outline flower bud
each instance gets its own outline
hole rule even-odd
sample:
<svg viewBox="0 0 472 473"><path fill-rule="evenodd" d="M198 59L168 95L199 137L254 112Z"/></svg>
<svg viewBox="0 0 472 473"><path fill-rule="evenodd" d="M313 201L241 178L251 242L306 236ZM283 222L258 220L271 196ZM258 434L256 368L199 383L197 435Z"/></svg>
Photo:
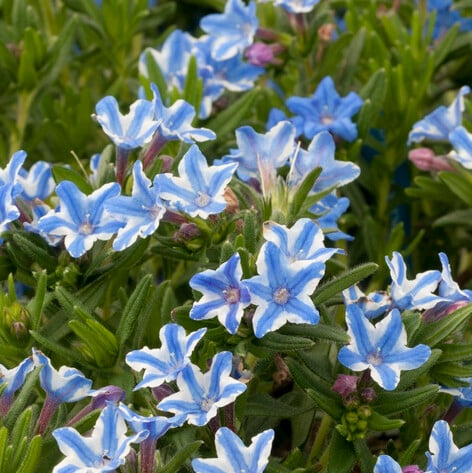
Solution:
<svg viewBox="0 0 472 473"><path fill-rule="evenodd" d="M362 389L360 394L363 401L369 403L373 402L376 399L377 395L374 389L370 387L369 387Z"/></svg>
<svg viewBox="0 0 472 473"><path fill-rule="evenodd" d="M418 465L410 465L403 467L402 472L403 473L423 473L423 470L420 469Z"/></svg>
<svg viewBox="0 0 472 473"><path fill-rule="evenodd" d="M423 171L453 171L453 169L444 156L436 156L432 150L428 148L418 148L410 151L408 157L413 163L417 168Z"/></svg>
<svg viewBox="0 0 472 473"><path fill-rule="evenodd" d="M332 387L332 391L339 393L344 400L350 395L357 392L358 377L353 375L348 375L340 374L337 378Z"/></svg>

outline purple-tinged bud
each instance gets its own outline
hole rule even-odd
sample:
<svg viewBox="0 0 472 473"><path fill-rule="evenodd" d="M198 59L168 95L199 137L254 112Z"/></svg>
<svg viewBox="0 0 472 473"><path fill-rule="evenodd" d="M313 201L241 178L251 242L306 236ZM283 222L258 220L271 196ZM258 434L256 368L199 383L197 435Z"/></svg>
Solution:
<svg viewBox="0 0 472 473"><path fill-rule="evenodd" d="M273 62L275 57L273 49L270 45L260 42L256 42L249 46L245 51L245 57L249 63L255 66L263 67Z"/></svg>
<svg viewBox="0 0 472 473"><path fill-rule="evenodd" d="M377 395L374 389L370 387L369 387L362 389L360 394L363 401L370 403L374 401L376 399Z"/></svg>
<svg viewBox="0 0 472 473"><path fill-rule="evenodd" d="M168 222L173 224L180 225L189 222L187 218L175 212L167 210L164 215L162 219L162 221Z"/></svg>
<svg viewBox="0 0 472 473"><path fill-rule="evenodd" d="M359 379L358 376L339 374L331 389L341 395L342 398L345 399L352 394L357 393L357 384Z"/></svg>
<svg viewBox="0 0 472 473"><path fill-rule="evenodd" d="M93 399L92 398L91 404L92 410L99 409L106 407L107 401L116 403L120 402L124 400L126 395L125 391L121 387L111 385L95 390L91 390L90 395Z"/></svg>
<svg viewBox="0 0 472 473"><path fill-rule="evenodd" d="M470 304L470 301L458 301L453 303L445 302L441 302L437 304L432 308L425 311L422 316L423 320L428 323L435 322L443 318L456 310L469 304Z"/></svg>
<svg viewBox="0 0 472 473"><path fill-rule="evenodd" d="M161 172L164 173L169 172L171 169L174 159L174 158L168 155L163 155L159 156L159 158L162 162L162 168Z"/></svg>
<svg viewBox="0 0 472 473"><path fill-rule="evenodd" d="M444 156L436 156L432 150L428 148L418 148L410 151L408 157L411 162L419 169L423 171L455 171L452 167L448 162Z"/></svg>
<svg viewBox="0 0 472 473"><path fill-rule="evenodd" d="M318 30L318 36L320 40L326 43L330 43L333 38L333 34L336 30L336 25L331 23L329 23L322 25Z"/></svg>
<svg viewBox="0 0 472 473"><path fill-rule="evenodd" d="M174 391L171 386L165 383L155 388L151 388L152 393L157 402L159 402L170 395L174 393Z"/></svg>
<svg viewBox="0 0 472 473"><path fill-rule="evenodd" d="M418 465L410 465L403 467L402 472L403 473L424 473L423 470L420 469Z"/></svg>
<svg viewBox="0 0 472 473"><path fill-rule="evenodd" d="M17 321L18 322L14 322L11 326L11 333L18 339L20 339L24 337L28 332L23 322Z"/></svg>
<svg viewBox="0 0 472 473"><path fill-rule="evenodd" d="M191 240L200 235L200 231L197 225L193 223L183 223L180 227L178 231L173 234L173 240L176 242L183 242Z"/></svg>

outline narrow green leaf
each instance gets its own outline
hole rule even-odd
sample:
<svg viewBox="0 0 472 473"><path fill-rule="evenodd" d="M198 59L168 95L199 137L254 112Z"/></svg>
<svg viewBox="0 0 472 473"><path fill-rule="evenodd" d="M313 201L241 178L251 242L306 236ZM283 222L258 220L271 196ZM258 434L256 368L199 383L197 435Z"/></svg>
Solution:
<svg viewBox="0 0 472 473"><path fill-rule="evenodd" d="M331 340L340 343L348 343L350 339L346 331L336 326L330 326L320 323L316 325L302 324L288 324L279 329L279 333L284 335L301 336L313 339L320 339Z"/></svg>
<svg viewBox="0 0 472 473"><path fill-rule="evenodd" d="M298 186L297 190L296 190L291 199L289 211L289 214L293 220L296 220L298 214L315 183L322 171L322 168L318 167L308 173L308 174Z"/></svg>
<svg viewBox="0 0 472 473"><path fill-rule="evenodd" d="M257 237L256 214L250 210L244 213L243 228L242 235L243 233L246 248L250 253L255 254L256 252L256 244L258 239Z"/></svg>
<svg viewBox="0 0 472 473"><path fill-rule="evenodd" d="M194 452L196 452L203 442L199 440L197 440L179 449L178 453L165 465L161 468L158 469L158 473L173 473L177 472L182 465L191 457Z"/></svg>
<svg viewBox="0 0 472 473"><path fill-rule="evenodd" d="M365 439L356 439L353 443L357 458L359 459L361 469L361 473L372 473L374 466L374 459L372 454L367 444Z"/></svg>
<svg viewBox="0 0 472 473"><path fill-rule="evenodd" d="M186 101L192 105L198 111L200 107L201 95L202 97L203 84L202 80L198 75L197 60L195 56L192 56L188 64L187 69L187 73L184 86L183 97Z"/></svg>
<svg viewBox="0 0 472 473"><path fill-rule="evenodd" d="M310 339L301 337L286 335L276 332L272 332L259 339L252 340L252 345L276 351L287 352L292 352L298 350L308 349L314 345L314 341Z"/></svg>
<svg viewBox="0 0 472 473"><path fill-rule="evenodd" d="M454 344L446 343L439 346L442 351L441 357L439 358L438 363L456 362L460 362L472 359L472 343L460 344Z"/></svg>
<svg viewBox="0 0 472 473"><path fill-rule="evenodd" d="M390 415L397 414L406 410L432 401L436 397L439 387L435 385L429 385L407 391L399 392L390 392L380 393L377 399L372 406L376 411L384 415Z"/></svg>
<svg viewBox="0 0 472 473"><path fill-rule="evenodd" d="M80 174L73 170L56 165L52 167L52 172L55 180L57 184L64 180L67 180L72 182L78 187L80 191L86 194L90 194L93 190L91 186Z"/></svg>
<svg viewBox="0 0 472 473"><path fill-rule="evenodd" d="M30 441L27 449L26 454L17 472L18 473L35 473L37 467L40 459L42 444L42 438L39 434Z"/></svg>
<svg viewBox="0 0 472 473"><path fill-rule="evenodd" d="M248 417L257 416L288 418L303 414L313 409L314 405L307 405L296 407L276 399L265 393L258 393L251 396L247 399L244 412L244 416Z"/></svg>
<svg viewBox="0 0 472 473"><path fill-rule="evenodd" d="M378 431L385 431L393 429L397 429L404 425L405 421L401 419L391 419L387 417L382 415L373 410L371 415L368 419L368 425L371 430Z"/></svg>
<svg viewBox="0 0 472 473"><path fill-rule="evenodd" d="M42 271L39 275L36 288L35 295L29 306L29 310L31 315L32 325L33 330L38 330L40 324L42 311L43 309L47 287L47 271Z"/></svg>
<svg viewBox="0 0 472 473"><path fill-rule="evenodd" d="M418 449L421 444L421 439L416 439L408 445L407 449L403 452L399 459L399 464L402 465L408 465L413 463L414 455Z"/></svg>
<svg viewBox="0 0 472 473"><path fill-rule="evenodd" d="M13 236L13 241L26 255L43 268L50 272L54 271L58 264L56 257L51 254L37 239L36 236L32 236L25 233L16 232Z"/></svg>
<svg viewBox="0 0 472 473"><path fill-rule="evenodd" d="M307 394L315 401L316 405L334 419L334 420L339 421L343 413L344 409L340 402L336 402L333 398L325 395L318 391L312 389L308 389Z"/></svg>
<svg viewBox="0 0 472 473"><path fill-rule="evenodd" d="M316 373L311 370L305 365L292 358L288 357L285 361L289 369L291 375L297 385L304 390L310 389L318 391L325 396L335 396L331 389L331 385Z"/></svg>
<svg viewBox="0 0 472 473"><path fill-rule="evenodd" d="M8 435L8 431L7 429L4 425L0 430L0 473L6 473L6 468L5 456L7 447Z"/></svg>
<svg viewBox="0 0 472 473"><path fill-rule="evenodd" d="M356 461L356 456L354 451L352 442L347 441L337 430L335 430L331 441L329 454L328 467L328 473L350 473Z"/></svg>
<svg viewBox="0 0 472 473"><path fill-rule="evenodd" d="M447 185L452 192L464 202L466 203L468 207L472 207L472 180L467 178L462 175L456 174L451 172L443 171L438 174L440 179Z"/></svg>
<svg viewBox="0 0 472 473"><path fill-rule="evenodd" d="M458 210L444 215L433 222L434 227L451 225L470 226L472 225L472 209L467 209L465 210Z"/></svg>

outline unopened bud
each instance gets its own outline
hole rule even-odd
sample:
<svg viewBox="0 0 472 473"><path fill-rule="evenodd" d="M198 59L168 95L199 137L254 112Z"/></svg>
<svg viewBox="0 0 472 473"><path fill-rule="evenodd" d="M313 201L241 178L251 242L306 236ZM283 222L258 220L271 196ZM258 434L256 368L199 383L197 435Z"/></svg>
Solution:
<svg viewBox="0 0 472 473"><path fill-rule="evenodd" d="M155 398L157 402L159 402L163 399L174 393L174 391L171 386L167 384L163 384L159 386L151 389L154 398Z"/></svg>
<svg viewBox="0 0 472 473"><path fill-rule="evenodd" d="M185 242L191 240L196 237L200 235L200 231L197 225L193 223L184 223L180 226L179 230L174 233L173 238L174 242Z"/></svg>
<svg viewBox="0 0 472 473"><path fill-rule="evenodd" d="M362 389L360 394L363 401L369 403L373 402L376 399L377 395L374 389L370 387L369 387Z"/></svg>
<svg viewBox="0 0 472 473"><path fill-rule="evenodd" d="M408 159L419 169L423 171L453 171L453 169L444 156L436 156L432 150L428 148L418 148L410 151L408 155Z"/></svg>
<svg viewBox="0 0 472 473"><path fill-rule="evenodd" d="M420 469L418 465L410 465L403 467L402 472L403 473L423 473L423 470Z"/></svg>
<svg viewBox="0 0 472 473"><path fill-rule="evenodd" d="M322 25L318 30L318 36L321 41L326 42L330 42L333 38L333 32L334 32L336 28L335 24L329 23Z"/></svg>
<svg viewBox="0 0 472 473"><path fill-rule="evenodd" d="M332 387L332 391L339 393L343 399L345 399L352 394L357 392L358 377L353 375L348 375L340 374L337 378Z"/></svg>
<svg viewBox="0 0 472 473"><path fill-rule="evenodd" d="M246 49L245 53L245 57L249 63L255 66L263 67L273 62L274 58L274 52L270 45L260 42L256 42L251 45Z"/></svg>

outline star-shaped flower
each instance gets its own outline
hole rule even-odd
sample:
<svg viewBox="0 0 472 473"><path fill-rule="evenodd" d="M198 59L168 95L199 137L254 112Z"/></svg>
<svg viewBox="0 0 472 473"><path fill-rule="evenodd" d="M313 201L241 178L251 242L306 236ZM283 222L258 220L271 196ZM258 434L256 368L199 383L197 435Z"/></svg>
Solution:
<svg viewBox="0 0 472 473"><path fill-rule="evenodd" d="M449 158L454 160L458 162L467 169L472 169L472 134L467 131L464 127L459 126L449 133L449 139L454 149L448 155Z"/></svg>
<svg viewBox="0 0 472 473"><path fill-rule="evenodd" d="M294 13L307 13L313 10L314 6L319 3L320 0L274 0L274 4L282 7L289 12Z"/></svg>
<svg viewBox="0 0 472 473"><path fill-rule="evenodd" d="M20 217L20 213L16 205L15 205L13 196L15 192L15 187L11 184L0 185L0 233L1 233L7 230L9 226L9 223ZM4 240L0 239L0 243Z"/></svg>
<svg viewBox="0 0 472 473"><path fill-rule="evenodd" d="M133 169L133 188L131 196L119 196L108 199L104 205L107 212L116 220L122 222L122 226L118 230L117 236L113 243L113 248L118 251L124 250L130 246L136 241L138 237L145 238L153 233L158 228L160 221L166 210L159 196L160 189L155 177L153 186L143 171L142 161L135 161Z"/></svg>
<svg viewBox="0 0 472 473"><path fill-rule="evenodd" d="M44 200L51 195L55 187L55 183L51 170L52 166L48 163L43 161L38 161L30 168L29 172L23 169L19 171L18 181L21 184L22 190L21 196L28 201L32 201L37 198L37 199Z"/></svg>
<svg viewBox="0 0 472 473"><path fill-rule="evenodd" d="M293 226L289 229L285 226L272 221L264 222L263 227L263 235L265 240L273 242L291 262L300 261L307 261L324 263L336 253L344 253L343 250L336 248L326 248L324 244L324 235L320 226L313 220L307 218L303 218L297 220Z"/></svg>
<svg viewBox="0 0 472 473"><path fill-rule="evenodd" d="M388 294L384 291L377 291L370 293L367 295L360 290L358 286L354 285L342 292L345 305L356 305L364 314L369 320L377 317L386 312L391 305L391 300Z"/></svg>
<svg viewBox="0 0 472 473"><path fill-rule="evenodd" d="M472 469L472 444L459 449L453 441L452 433L446 421L440 420L435 423L429 440L429 448L430 452L425 452L428 459L427 469L425 473L469 473Z"/></svg>
<svg viewBox="0 0 472 473"><path fill-rule="evenodd" d="M55 188L60 200L60 206L54 210L52 210L40 219L37 226L39 231L51 236L65 236L65 247L72 257L78 258L91 248L96 240L109 240L113 235L124 224L105 212L105 202L110 199L120 194L120 186L116 183L108 183L87 196L79 190L75 184L69 181L63 181Z"/></svg>
<svg viewBox="0 0 472 473"><path fill-rule="evenodd" d="M254 333L257 338L263 337L266 333L276 330L288 322L315 324L319 322L319 313L313 304L310 296L314 291L325 271L325 265L319 262L305 261L299 261L291 262L273 242L269 241L261 248L256 264L259 275L245 281L251 295L251 302L258 306L253 317L253 323Z"/></svg>
<svg viewBox="0 0 472 473"><path fill-rule="evenodd" d="M447 393L455 397L455 401L459 405L463 407L472 407L472 378L459 379L461 381L468 384L468 385L456 388L440 388L440 392Z"/></svg>
<svg viewBox="0 0 472 473"><path fill-rule="evenodd" d="M14 198L20 194L22 190L21 182L19 177L22 165L26 159L27 155L25 151L19 150L13 154L10 160L7 165L4 169L0 169L0 185L12 185L12 198Z"/></svg>
<svg viewBox="0 0 472 473"><path fill-rule="evenodd" d="M465 86L460 89L456 98L449 107L441 106L436 109L421 120L415 123L409 134L408 144L421 142L425 139L436 141L449 140L449 136L451 132L462 124L462 114L465 108L464 101L464 96L470 92L469 86Z"/></svg>
<svg viewBox="0 0 472 473"><path fill-rule="evenodd" d="M163 383L175 380L179 372L183 370L190 362L190 357L195 347L205 333L207 329L203 328L191 333L187 337L184 328L176 324L166 324L160 329L159 336L162 346L158 349L150 349L147 347L129 352L126 356L126 363L135 371L145 370L143 380L133 389L136 390L146 387L158 387Z"/></svg>
<svg viewBox="0 0 472 473"><path fill-rule="evenodd" d="M391 290L392 306L401 310L416 309L429 309L444 299L433 294L432 293L437 287L441 277L441 272L434 270L428 271L418 274L414 280L407 280L407 270L406 265L400 253L394 251L391 260L386 256L385 258L390 270L392 281Z"/></svg>
<svg viewBox="0 0 472 473"><path fill-rule="evenodd" d="M236 399L240 394L246 390L246 385L236 380L230 376L232 368L232 356L230 352L223 351L217 354L213 359L211 367L207 373L203 374L198 367L190 363L177 375L177 384L180 391L163 399L157 406L160 410L171 412L179 416L184 416L191 425L203 426L216 416L218 408L228 405Z"/></svg>
<svg viewBox="0 0 472 473"><path fill-rule="evenodd" d="M224 263L216 270L207 270L195 275L190 279L189 283L192 288L202 293L203 297L197 302L195 302L190 312L190 318L197 320L205 320L217 316L219 321L231 334L235 334L240 324L244 309L251 303L249 292L245 285L241 280L242 276L242 271L239 254L235 253L229 260Z"/></svg>
<svg viewBox="0 0 472 473"><path fill-rule="evenodd" d="M308 98L302 97L292 97L287 100L286 104L289 110L296 115L304 119L304 124L303 133L308 139L312 139L320 131L327 130L339 136L347 141L354 141L357 137L357 128L351 119L360 109L363 103L362 99L355 93L351 91L346 97L341 98L335 88L334 83L331 77L327 76L320 83L313 96Z"/></svg>
<svg viewBox="0 0 472 473"><path fill-rule="evenodd" d="M135 101L130 107L129 113L125 115L121 114L116 99L111 96L107 96L99 101L96 105L96 113L94 117L99 123L104 131L117 147L125 150L129 150L140 147L149 142L159 125L160 120L154 120L154 108L152 102L142 99Z"/></svg>
<svg viewBox="0 0 472 473"><path fill-rule="evenodd" d="M214 38L212 56L217 60L225 60L242 53L246 47L250 45L253 41L254 36L258 27L258 20L256 14L256 5L253 0L246 6L242 0L228 0L223 14L211 14L204 17L200 20L200 25L203 30Z"/></svg>
<svg viewBox="0 0 472 473"><path fill-rule="evenodd" d="M216 433L215 438L215 443L217 458L203 459L194 459L192 462L192 467L196 473L262 473L267 466L273 440L274 436L274 431L270 429L252 437L250 446L246 447L239 437L229 429L225 427L221 427Z"/></svg>
<svg viewBox="0 0 472 473"><path fill-rule="evenodd" d="M179 177L175 177L168 173L157 175L154 184L158 183L160 187L160 196L164 201L168 201L178 210L186 213L192 217L198 216L206 219L209 215L221 213L225 209L227 204L224 197L224 190L232 178L237 165L236 163L208 166L206 159L196 145L192 145L188 152L184 155L178 166Z"/></svg>
<svg viewBox="0 0 472 473"><path fill-rule="evenodd" d="M351 339L350 344L340 349L338 356L339 361L345 366L354 371L370 370L372 378L385 390L394 390L399 383L401 370L411 370L417 368L426 362L430 356L431 350L428 346L421 344L411 348L406 347L407 335L400 313L397 309L392 310L388 315L374 326L369 321L358 307L351 305L346 308L346 317L348 328L348 333Z"/></svg>
<svg viewBox="0 0 472 473"><path fill-rule="evenodd" d="M78 473L91 472L96 473L116 471L119 466L124 464L131 447L131 443L138 443L145 439L148 434L147 430L128 437L126 437L127 427L116 406L109 404L101 413L90 436L86 437L81 436L75 429L68 427L56 429L53 434L61 451L66 457L63 461L54 467L53 473Z"/></svg>
<svg viewBox="0 0 472 473"><path fill-rule="evenodd" d="M335 192L327 195L310 208L311 212L318 215L317 222L326 234L327 238L333 241L343 239L350 241L355 238L341 231L338 227L337 221L347 210L349 208L350 202L347 197L338 197Z"/></svg>

